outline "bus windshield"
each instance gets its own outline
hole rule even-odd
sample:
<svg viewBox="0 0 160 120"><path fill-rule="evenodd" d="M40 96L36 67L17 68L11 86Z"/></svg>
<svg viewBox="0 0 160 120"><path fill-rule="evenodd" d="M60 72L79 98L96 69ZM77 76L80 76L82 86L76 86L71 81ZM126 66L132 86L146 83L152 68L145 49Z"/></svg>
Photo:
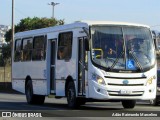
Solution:
<svg viewBox="0 0 160 120"><path fill-rule="evenodd" d="M91 36L92 40L91 51L92 60L95 64L104 68L109 68L109 70L123 70L128 71L126 70L133 71L138 71L138 70L142 71L150 68L154 65L155 61L155 49L150 30L149 29L145 27L127 26L92 26L91 29Z"/></svg>

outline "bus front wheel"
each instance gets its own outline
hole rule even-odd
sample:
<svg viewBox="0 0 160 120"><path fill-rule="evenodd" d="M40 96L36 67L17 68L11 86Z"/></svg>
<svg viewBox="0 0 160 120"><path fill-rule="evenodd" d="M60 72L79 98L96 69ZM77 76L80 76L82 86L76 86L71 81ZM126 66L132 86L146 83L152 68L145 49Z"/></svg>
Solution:
<svg viewBox="0 0 160 120"><path fill-rule="evenodd" d="M25 93L26 95L27 103L30 104L43 104L45 99L45 96L41 95L34 95L33 92L32 82L33 81L29 80L26 85Z"/></svg>
<svg viewBox="0 0 160 120"><path fill-rule="evenodd" d="M74 83L75 82L71 81L68 83L67 90L67 97L68 107L71 108L76 108L80 105L77 98L76 97L76 92L75 88Z"/></svg>
<svg viewBox="0 0 160 120"><path fill-rule="evenodd" d="M154 106L157 106L159 103L157 99L157 98L150 100L150 104Z"/></svg>
<svg viewBox="0 0 160 120"><path fill-rule="evenodd" d="M123 107L129 109L131 109L135 107L136 103L136 101L134 100L123 100L122 103Z"/></svg>

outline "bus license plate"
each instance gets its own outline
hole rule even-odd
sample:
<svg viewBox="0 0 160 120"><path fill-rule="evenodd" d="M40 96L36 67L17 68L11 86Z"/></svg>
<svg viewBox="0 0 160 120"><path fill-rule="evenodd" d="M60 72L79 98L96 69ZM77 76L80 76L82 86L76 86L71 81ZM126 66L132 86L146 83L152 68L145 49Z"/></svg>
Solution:
<svg viewBox="0 0 160 120"><path fill-rule="evenodd" d="M133 91L125 90L120 90L120 94L131 94L132 92Z"/></svg>

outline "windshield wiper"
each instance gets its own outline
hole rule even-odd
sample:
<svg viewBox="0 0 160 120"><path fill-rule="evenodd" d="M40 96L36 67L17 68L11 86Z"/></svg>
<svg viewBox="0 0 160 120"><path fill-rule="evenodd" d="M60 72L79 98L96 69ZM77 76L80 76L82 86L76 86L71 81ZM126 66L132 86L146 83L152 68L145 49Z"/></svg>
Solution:
<svg viewBox="0 0 160 120"><path fill-rule="evenodd" d="M142 71L143 71L143 67L142 66L136 57L131 50L129 50L129 54L131 54L136 63L140 69Z"/></svg>
<svg viewBox="0 0 160 120"><path fill-rule="evenodd" d="M116 59L113 64L109 69L112 70L117 63L120 58L124 53L124 51L122 51L118 57Z"/></svg>
<svg viewBox="0 0 160 120"><path fill-rule="evenodd" d="M138 66L140 71L143 71L143 67L142 66L136 57L130 49L129 53L133 56L133 58ZM112 70L119 60L124 53L124 51L122 51L120 55L119 54L119 58L118 56L117 58L113 64L110 68L107 69Z"/></svg>

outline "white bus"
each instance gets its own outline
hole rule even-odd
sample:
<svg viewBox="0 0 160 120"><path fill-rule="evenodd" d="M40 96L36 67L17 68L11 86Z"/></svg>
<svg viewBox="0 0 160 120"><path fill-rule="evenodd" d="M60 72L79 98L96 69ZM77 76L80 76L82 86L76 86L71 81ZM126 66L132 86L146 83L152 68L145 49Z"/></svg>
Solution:
<svg viewBox="0 0 160 120"><path fill-rule="evenodd" d="M58 26L22 32L16 33L14 43L12 61L12 85L13 89L26 94L26 99L29 104L43 104L46 96L52 95L56 98L67 97L68 107L74 108L84 104L89 101L121 101L124 108L134 108L137 100L147 100L154 99L156 95L156 81L157 72L156 54L154 42L150 28L145 25L127 23L117 22L100 22L76 22L72 24Z"/></svg>

